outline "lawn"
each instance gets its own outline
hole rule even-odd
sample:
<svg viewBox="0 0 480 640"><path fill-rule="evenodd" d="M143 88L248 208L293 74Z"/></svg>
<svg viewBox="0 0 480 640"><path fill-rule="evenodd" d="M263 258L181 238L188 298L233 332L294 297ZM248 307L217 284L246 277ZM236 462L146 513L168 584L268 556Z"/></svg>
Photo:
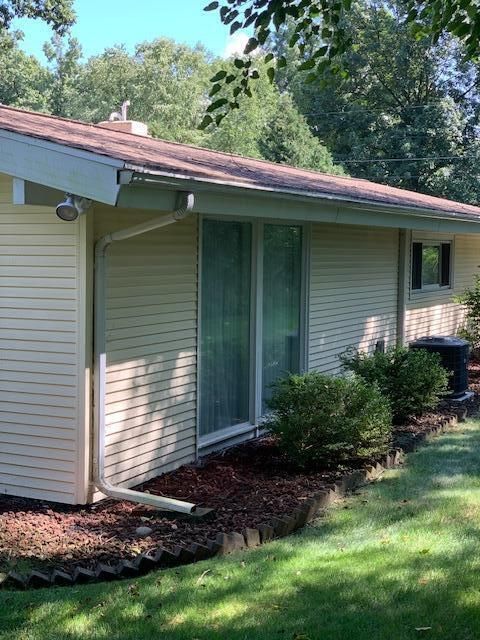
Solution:
<svg viewBox="0 0 480 640"><path fill-rule="evenodd" d="M0 640L88 640L213 639L358 640L390 640L426 637L434 639L468 640L480 637L480 422L470 420L453 433L444 435L408 458L407 467L386 472L382 480L353 496L302 532L258 549L173 570L158 572L138 580L24 593L0 593Z"/></svg>

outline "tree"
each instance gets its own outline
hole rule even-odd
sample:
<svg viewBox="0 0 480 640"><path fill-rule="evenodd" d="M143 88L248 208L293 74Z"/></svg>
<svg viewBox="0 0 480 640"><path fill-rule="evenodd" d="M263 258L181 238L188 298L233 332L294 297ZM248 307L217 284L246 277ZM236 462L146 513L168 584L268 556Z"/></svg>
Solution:
<svg viewBox="0 0 480 640"><path fill-rule="evenodd" d="M228 101L218 105L214 111L216 121L221 122L225 113L235 108L238 103L236 89L248 96L251 92L251 81L258 78L251 71L254 54L263 55L265 63L270 63L267 73L273 82L276 70L286 65L286 59L284 55L275 60L271 53L263 54L262 48L273 34L281 30L287 22L291 25L292 34L288 44L289 48L298 47L301 53L300 70L308 72L305 78L307 82L314 80L328 68L332 72L340 74L343 70L337 59L351 48L352 42L346 23L354 5L353 0L337 0L330 2L322 0L214 0L205 7L206 11L218 10L222 23L229 26L232 34L241 29L253 28L254 33L245 46L243 58L239 58L235 73L218 77L213 82L210 95L215 95L222 86L229 89ZM418 37L431 37L435 43L446 33L456 37L463 43L467 55L472 61L480 56L480 13L476 0L404 0L404 22L411 25ZM207 120L202 126L209 125Z"/></svg>
<svg viewBox="0 0 480 640"><path fill-rule="evenodd" d="M412 26L404 21L395 4L353 8L345 26L352 43L351 49L338 59L345 75L333 74L327 68L316 82L306 84L302 73L297 71L301 54L300 49L287 47L291 32L288 24L266 44L275 57L288 50L289 63L275 78L281 89L292 92L297 106L306 117L312 130L352 175L396 186L476 203L480 198L478 171L474 164L479 152L476 141L478 124L478 73L475 65L464 63L462 48L449 37L442 38L436 45L428 38L418 38Z"/></svg>
<svg viewBox="0 0 480 640"><path fill-rule="evenodd" d="M250 99L243 95L239 99L240 108L232 112L221 128L210 126L207 130L207 145L214 149L251 157L262 158L261 142L265 137L268 125L275 112L278 99L278 92L275 86L262 78L255 85ZM229 71L233 71L233 66L231 62L226 67ZM223 100L222 91L214 99ZM218 63L214 69L219 68Z"/></svg>
<svg viewBox="0 0 480 640"><path fill-rule="evenodd" d="M136 79L136 102L143 107L139 114L141 119L150 123L152 134L165 139L188 143L201 144L203 137L197 128L202 115L208 89L208 82L211 72L211 57L201 44L192 48L163 38L149 43L137 45L135 57L137 65L141 70Z"/></svg>
<svg viewBox="0 0 480 640"><path fill-rule="evenodd" d="M311 132L305 119L299 112L290 95L283 94L265 76L254 86L251 101L242 95L245 106L233 114L222 128L209 127L206 131L200 131L198 127L208 101L209 78L226 62L214 59L200 46L192 48L164 38L139 44L132 55L122 46L114 47L82 63L80 44L73 38L55 35L44 49L50 68L44 68L33 58L20 51L12 34L6 34L0 42L0 62L6 70L0 82L0 99L3 103L31 108L95 123L104 120L126 100L130 100L129 117L147 123L151 135L169 140L206 146L213 149L331 172L341 171L327 150Z"/></svg>
<svg viewBox="0 0 480 640"><path fill-rule="evenodd" d="M239 97L240 108L233 111L220 127L207 126L205 143L211 148L256 158L262 158L272 161L332 173L344 173L340 166L334 164L331 154L311 132L305 118L300 114L291 97L286 93L281 94L275 85L271 84L263 73L253 87L251 99L243 95ZM222 91L215 98L222 101Z"/></svg>
<svg viewBox="0 0 480 640"><path fill-rule="evenodd" d="M105 50L102 54L92 57L80 67L77 79L76 92L71 94L68 109L75 118L89 122L97 122L108 119L110 113L117 110L124 100L134 97L129 93L135 81L135 66L133 58L129 54L124 46L116 46ZM139 105L133 104L133 110L137 109Z"/></svg>
<svg viewBox="0 0 480 640"><path fill-rule="evenodd" d="M153 42L139 44L131 56L124 47L110 48L100 55L89 59L80 71L77 83L77 91L71 106L72 115L80 119L93 122L104 120L126 100L130 100L129 117L148 123L150 131L155 136L181 142L200 143L205 136L197 129L207 99L209 78L211 73L209 56L201 46L191 48L161 37Z"/></svg>
<svg viewBox="0 0 480 640"><path fill-rule="evenodd" d="M43 20L52 27L55 32L61 35L65 34L68 29L74 22L75 18L75 14L73 10L73 0L0 0L0 34L9 29L14 18L30 18Z"/></svg>
<svg viewBox="0 0 480 640"><path fill-rule="evenodd" d="M17 107L47 112L49 109L47 92L49 84L49 74L34 57L26 54L19 48L18 43L21 38L21 32L11 32L7 33L0 33L0 68L2 69L0 81L0 103Z"/></svg>
<svg viewBox="0 0 480 640"><path fill-rule="evenodd" d="M191 48L166 39L139 44L132 56L122 47L112 48L80 65L68 63L64 48L53 48L48 50L57 71L53 79L51 108L59 115L66 115L92 122L104 120L126 100L130 100L129 117L146 122L151 135L169 140L206 146L213 149L333 172L338 172L328 151L310 132L308 125L295 106L290 96L280 94L276 86L264 76L253 88L252 99L239 98L245 102L242 109L236 110L221 128L210 127L205 131L200 131L198 127L208 100L209 78L226 62L213 59L201 46Z"/></svg>
<svg viewBox="0 0 480 640"><path fill-rule="evenodd" d="M275 111L267 121L266 134L262 138L259 145L261 153L264 158L274 162L312 169L332 174L344 174L342 167L334 164L332 156L326 147L312 133L307 122L296 107L290 95L282 94L278 99Z"/></svg>
<svg viewBox="0 0 480 640"><path fill-rule="evenodd" d="M72 116L71 108L77 89L76 87L80 71L80 65L79 63L82 53L80 45L77 39L70 37L66 38L54 33L50 42L44 45L44 52L47 59L51 66L51 79L49 87L49 109L52 114L57 116L68 117Z"/></svg>

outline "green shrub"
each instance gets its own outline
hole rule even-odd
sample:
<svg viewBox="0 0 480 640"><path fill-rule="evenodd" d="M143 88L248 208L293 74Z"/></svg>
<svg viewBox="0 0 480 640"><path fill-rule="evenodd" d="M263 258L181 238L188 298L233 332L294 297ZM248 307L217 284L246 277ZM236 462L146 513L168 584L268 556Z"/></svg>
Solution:
<svg viewBox="0 0 480 640"><path fill-rule="evenodd" d="M345 368L360 376L367 382L371 384L376 383L383 394L389 399L392 410L394 423L400 424L413 415L419 415L428 410L436 407L442 395L446 392L448 383L448 373L441 365L440 355L423 349L391 348L384 353L378 352L371 354L362 353L355 349L348 351L341 356L341 360Z"/></svg>
<svg viewBox="0 0 480 640"><path fill-rule="evenodd" d="M466 313L464 325L458 332L458 336L470 342L473 348L478 349L480 346L480 276L476 275L474 279L474 283L472 287L467 289L460 295L454 298L455 302L462 304L466 307Z"/></svg>
<svg viewBox="0 0 480 640"><path fill-rule="evenodd" d="M373 458L388 451L391 435L391 416L389 404L375 385L371 385L357 377L346 378L323 375L314 372L302 375L292 374L276 383L269 405L273 412L266 426L277 436L281 447L295 463L302 467L331 466L358 459L364 460Z"/></svg>

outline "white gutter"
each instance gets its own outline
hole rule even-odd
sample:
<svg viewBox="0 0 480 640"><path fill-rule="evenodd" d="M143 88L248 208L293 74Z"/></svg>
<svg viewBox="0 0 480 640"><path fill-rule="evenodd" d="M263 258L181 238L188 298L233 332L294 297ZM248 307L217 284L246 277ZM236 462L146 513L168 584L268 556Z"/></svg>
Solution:
<svg viewBox="0 0 480 640"><path fill-rule="evenodd" d="M171 172L150 170L126 163L119 173L118 181L120 185L141 184L164 185L175 189L192 187L197 191L222 191L234 189L245 194L250 192L310 202L319 200L327 202L347 204L360 209L365 209L388 213L395 213L409 217L424 217L445 220L452 220L480 224L480 215L476 216L472 213L450 212L413 205L391 203L331 193L312 191L308 192L292 188L270 187L264 185L246 184L241 182L198 177Z"/></svg>
<svg viewBox="0 0 480 640"><path fill-rule="evenodd" d="M95 289L94 332L95 336L94 389L94 454L93 467L94 483L99 490L106 495L117 499L130 501L153 506L158 508L190 514L196 511L196 506L191 503L170 498L152 495L113 485L105 478L105 403L106 381L106 315L105 311L106 289L106 257L108 248L113 242L120 241L172 224L188 216L194 207L194 195L190 192L180 192L181 203L178 208L168 215L155 218L149 221L102 236L95 244Z"/></svg>

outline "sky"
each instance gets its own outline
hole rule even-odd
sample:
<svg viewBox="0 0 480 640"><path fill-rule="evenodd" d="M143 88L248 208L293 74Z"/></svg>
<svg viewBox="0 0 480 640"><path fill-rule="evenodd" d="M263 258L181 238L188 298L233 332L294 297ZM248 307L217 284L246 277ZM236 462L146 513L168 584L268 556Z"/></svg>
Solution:
<svg viewBox="0 0 480 640"><path fill-rule="evenodd" d="M75 0L74 4L77 18L71 32L81 43L85 58L101 53L106 48L116 44L125 44L130 52L136 43L164 36L192 46L200 42L204 44L208 50L219 56L227 56L238 52L247 39L243 33L236 33L232 39L229 35L228 28L222 25L217 12L206 12L202 9L209 1L202 0ZM22 19L14 21L13 27L22 30L25 36L21 46L26 52L34 55L45 62L42 50L43 43L50 39L52 32L47 25L37 20Z"/></svg>

